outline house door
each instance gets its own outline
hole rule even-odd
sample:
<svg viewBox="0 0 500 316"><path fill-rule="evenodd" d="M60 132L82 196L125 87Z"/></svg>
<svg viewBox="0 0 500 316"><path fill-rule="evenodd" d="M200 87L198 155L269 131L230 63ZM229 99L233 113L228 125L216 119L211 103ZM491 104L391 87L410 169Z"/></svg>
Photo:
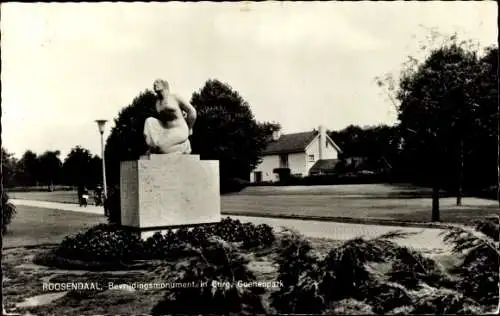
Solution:
<svg viewBox="0 0 500 316"><path fill-rule="evenodd" d="M260 171L256 172L254 172L254 182L262 182L262 172Z"/></svg>
<svg viewBox="0 0 500 316"><path fill-rule="evenodd" d="M279 168L289 168L288 154L283 154L278 157L280 157L279 164Z"/></svg>

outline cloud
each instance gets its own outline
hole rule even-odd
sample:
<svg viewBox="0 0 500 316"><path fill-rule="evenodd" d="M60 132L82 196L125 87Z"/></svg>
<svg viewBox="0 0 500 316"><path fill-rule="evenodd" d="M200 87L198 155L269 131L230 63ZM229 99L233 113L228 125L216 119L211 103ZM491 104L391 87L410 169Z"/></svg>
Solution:
<svg viewBox="0 0 500 316"><path fill-rule="evenodd" d="M257 45L258 48L271 50L276 47L300 53L304 51L321 49L334 44L338 50L346 51L375 49L382 43L345 19L338 9L338 4L332 2L328 3L311 2L307 3L296 2L274 3L253 3L249 6L247 11L241 12L239 5L230 6L224 14L219 14L215 20L215 30L222 38L237 42L244 41L251 45Z"/></svg>

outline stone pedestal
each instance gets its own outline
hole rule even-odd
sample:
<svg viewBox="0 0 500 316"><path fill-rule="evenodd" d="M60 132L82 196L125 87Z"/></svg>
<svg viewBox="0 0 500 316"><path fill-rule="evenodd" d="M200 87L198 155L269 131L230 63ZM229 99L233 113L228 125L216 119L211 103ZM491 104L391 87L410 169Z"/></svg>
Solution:
<svg viewBox="0 0 500 316"><path fill-rule="evenodd" d="M200 160L199 155L167 154L156 155L144 156L136 161L125 161L121 163L120 183L121 213L121 220L122 226L132 229L140 233L142 238L146 238L155 232L178 227L219 222L221 218L219 184L219 161Z"/></svg>

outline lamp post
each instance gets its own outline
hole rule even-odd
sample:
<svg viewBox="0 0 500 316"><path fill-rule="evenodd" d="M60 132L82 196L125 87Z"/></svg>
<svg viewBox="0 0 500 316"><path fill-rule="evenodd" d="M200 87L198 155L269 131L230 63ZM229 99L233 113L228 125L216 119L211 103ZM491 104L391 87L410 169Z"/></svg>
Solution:
<svg viewBox="0 0 500 316"><path fill-rule="evenodd" d="M107 196L107 192L106 173L105 165L104 148L104 144L103 137L105 126L107 120L96 120L95 122L97 123L99 132L101 137L101 151L102 163L103 183L103 189L104 197L106 200Z"/></svg>

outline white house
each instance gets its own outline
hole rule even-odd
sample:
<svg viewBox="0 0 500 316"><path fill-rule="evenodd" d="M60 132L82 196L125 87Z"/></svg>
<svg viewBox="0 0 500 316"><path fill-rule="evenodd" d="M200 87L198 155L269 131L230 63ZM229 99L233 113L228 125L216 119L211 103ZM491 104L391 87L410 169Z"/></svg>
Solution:
<svg viewBox="0 0 500 316"><path fill-rule="evenodd" d="M338 160L338 155L341 151L337 145L326 133L323 127L319 126L318 130L313 131L281 135L278 133L273 134L273 140L264 151L261 163L250 173L250 182L266 182L279 180L278 175L273 171L278 168L289 168L292 175L301 176L323 174L331 172Z"/></svg>

